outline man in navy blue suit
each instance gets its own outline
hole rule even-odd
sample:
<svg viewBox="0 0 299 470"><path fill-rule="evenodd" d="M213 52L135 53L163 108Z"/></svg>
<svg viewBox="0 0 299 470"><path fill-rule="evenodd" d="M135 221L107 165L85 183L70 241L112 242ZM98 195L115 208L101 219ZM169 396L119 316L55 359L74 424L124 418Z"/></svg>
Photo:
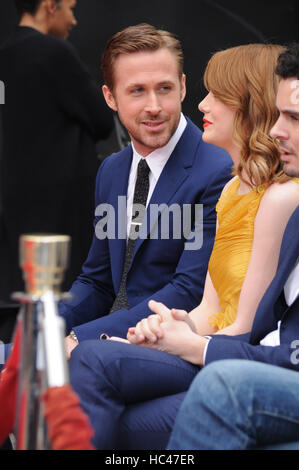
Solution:
<svg viewBox="0 0 299 470"><path fill-rule="evenodd" d="M203 340L201 364L210 365L199 373L193 383L180 409L169 445L169 449L247 449L274 444L298 441L293 444L284 444L282 448L299 448L299 307L299 205L291 217L285 230L276 274L258 307L251 334L237 337L214 336L206 346L207 339ZM277 70L280 80L277 97L277 105L280 115L271 132L272 137L279 139L285 173L293 177L299 177L299 44L291 46L280 55ZM250 361L231 360L227 359L245 359ZM205 346L205 361L203 356Z"/></svg>
<svg viewBox="0 0 299 470"><path fill-rule="evenodd" d="M96 184L96 208L95 233L88 257L82 269L82 273L72 286L73 300L61 305L60 312L66 322L68 335L66 342L69 354L79 342L88 339L97 339L103 334L125 337L128 329L150 313L147 303L149 299L155 299L169 306L192 309L201 301L208 262L214 239L216 218L215 207L223 186L230 177L232 163L228 154L221 149L203 142L200 131L180 110L186 91L182 49L178 40L172 34L144 24L130 27L116 34L108 42L103 55L102 64L105 82L103 93L109 107L116 112L131 137L131 145L106 159L99 169ZM136 193L138 198L147 188L143 205L147 207L139 235L136 226L141 225L142 217L136 222L134 209ZM139 183L139 164L146 166L145 171Z"/></svg>

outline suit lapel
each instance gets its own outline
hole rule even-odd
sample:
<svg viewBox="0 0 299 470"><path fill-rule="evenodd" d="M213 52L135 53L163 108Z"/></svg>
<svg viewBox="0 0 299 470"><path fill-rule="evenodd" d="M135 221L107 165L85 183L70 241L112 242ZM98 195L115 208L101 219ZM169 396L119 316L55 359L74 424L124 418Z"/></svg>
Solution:
<svg viewBox="0 0 299 470"><path fill-rule="evenodd" d="M281 288L279 289L282 290L299 256L299 205L292 215L286 228L283 238L279 260L277 272L275 277L277 278L277 288Z"/></svg>
<svg viewBox="0 0 299 470"><path fill-rule="evenodd" d="M127 213L126 206L126 202L129 176L133 155L131 146L127 146L122 152L115 167L113 180L116 182L111 189L111 194L109 203L113 206L115 213L115 239L109 239L110 253L112 272L115 287L118 287L120 283L122 274L126 248Z"/></svg>
<svg viewBox="0 0 299 470"><path fill-rule="evenodd" d="M277 321L281 319L286 309L282 308L285 302L282 302L280 297L283 293L284 286L290 274L299 255L299 205L292 215L287 226L283 237L279 259L278 267L274 278L261 301L257 310L252 329L251 339L250 342L254 344L277 326Z"/></svg>

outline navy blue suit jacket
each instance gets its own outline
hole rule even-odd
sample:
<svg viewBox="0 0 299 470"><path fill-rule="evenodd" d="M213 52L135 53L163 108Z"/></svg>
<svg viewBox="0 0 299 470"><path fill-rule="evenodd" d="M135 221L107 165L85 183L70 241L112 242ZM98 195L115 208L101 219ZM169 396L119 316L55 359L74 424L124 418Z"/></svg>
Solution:
<svg viewBox="0 0 299 470"><path fill-rule="evenodd" d="M224 335L217 335L213 336L208 345L205 362L206 365L213 361L221 359L231 359L235 358L253 360L271 364L292 369L299 370L299 295L295 300L292 305L288 307L285 301L284 294L284 286L299 256L299 205L290 218L283 237L277 271L275 276L269 287L265 293L258 307L255 317L251 333L247 335L241 335L233 337L229 337ZM272 347L259 345L260 341L269 333L277 329L277 323L281 319L280 336L280 345Z"/></svg>
<svg viewBox="0 0 299 470"><path fill-rule="evenodd" d="M202 295L208 263L214 240L216 219L215 206L225 183L230 179L232 163L229 155L221 149L202 141L200 130L189 120L184 132L163 170L151 198L149 206L155 204L177 204L182 208L184 204L190 204L192 208L192 224L195 224L194 204L203 204L203 224L200 220L195 229L203 229L203 244L200 250L184 250L186 240L183 236L178 239L172 238L172 224L170 224L170 239L138 239L136 245L127 279L127 293L130 309L117 311L112 314L108 314L120 285L125 255L126 243L125 237L112 239L98 239L95 235L87 259L82 269L82 273L74 283L71 290L75 297L72 301L61 305L60 312L66 321L67 331L74 328L79 340L98 338L102 332L112 335L125 336L129 327L135 325L141 319L151 313L147 305L148 300L153 299L160 301L168 306L190 310L200 303ZM126 197L129 175L132 159L132 145L104 160L98 172L96 184L96 208L99 204L108 203L116 210L119 196ZM147 208L148 234L155 224L160 228L161 222L161 213L149 221L149 207ZM123 226L126 226L126 207L117 215L122 218ZM115 230L118 234L119 221L116 216ZM95 220L95 226L102 219L99 215Z"/></svg>

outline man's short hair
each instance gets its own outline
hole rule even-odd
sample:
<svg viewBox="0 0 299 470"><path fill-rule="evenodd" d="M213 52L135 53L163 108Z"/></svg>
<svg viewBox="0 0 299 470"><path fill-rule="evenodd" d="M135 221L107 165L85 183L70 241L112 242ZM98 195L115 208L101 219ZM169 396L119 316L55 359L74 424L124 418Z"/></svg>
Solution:
<svg viewBox="0 0 299 470"><path fill-rule="evenodd" d="M278 76L284 79L295 77L299 79L299 43L293 43L287 47L285 51L281 53L278 59L278 63L276 68L276 72Z"/></svg>
<svg viewBox="0 0 299 470"><path fill-rule="evenodd" d="M117 33L107 42L102 58L101 69L102 67L105 83L109 89L113 91L114 79L114 64L118 56L122 54L129 54L139 52L153 52L162 48L166 48L175 55L177 61L179 78L183 73L183 53L181 43L174 35L167 31L156 29L154 26L144 23L137 25L128 27Z"/></svg>
<svg viewBox="0 0 299 470"><path fill-rule="evenodd" d="M21 16L24 12L25 13L35 14L39 6L43 0L15 0L15 5L18 12ZM61 3L61 0L56 0L57 4Z"/></svg>

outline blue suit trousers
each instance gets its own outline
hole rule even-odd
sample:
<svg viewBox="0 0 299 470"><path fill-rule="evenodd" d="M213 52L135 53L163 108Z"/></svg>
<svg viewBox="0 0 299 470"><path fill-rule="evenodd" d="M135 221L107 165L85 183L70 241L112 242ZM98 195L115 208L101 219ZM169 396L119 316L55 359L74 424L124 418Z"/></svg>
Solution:
<svg viewBox="0 0 299 470"><path fill-rule="evenodd" d="M112 341L89 340L81 343L73 350L70 361L70 371L71 383L75 392L79 395L82 407L88 415L95 434L92 443L99 449L146 449L165 449L174 423L175 417L185 395L187 389L198 372L199 368L174 355L144 347Z"/></svg>

